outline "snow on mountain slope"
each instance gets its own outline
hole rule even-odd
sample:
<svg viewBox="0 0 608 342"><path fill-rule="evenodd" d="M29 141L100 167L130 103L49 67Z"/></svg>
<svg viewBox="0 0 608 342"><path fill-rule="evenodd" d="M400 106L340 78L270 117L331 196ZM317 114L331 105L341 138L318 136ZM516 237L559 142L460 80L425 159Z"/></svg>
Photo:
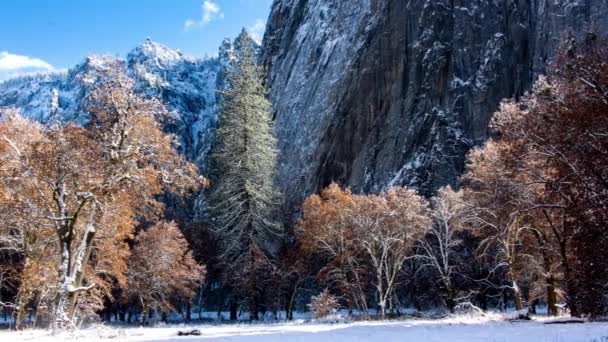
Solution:
<svg viewBox="0 0 608 342"><path fill-rule="evenodd" d="M129 53L124 61L130 75L136 80L138 93L148 96L159 96L171 112L171 120L167 120L165 130L176 135L180 143L181 151L204 168L204 162L212 140L214 128L217 124L217 87L219 74L223 64L218 58L200 59L187 57L177 51L148 39ZM94 86L100 71L110 63L116 61L115 57L101 55L89 57L66 73L60 74L29 76L6 81L0 84L0 106L14 106L20 108L25 116L46 123L71 121L81 123L86 122L87 114L83 110L83 101Z"/></svg>
<svg viewBox="0 0 608 342"><path fill-rule="evenodd" d="M64 107L67 106L65 98L65 94L60 98L59 94L59 89L63 89L67 79L67 74L44 74L46 75L27 76L15 79L8 80L0 84L0 106L13 106L21 108L24 113L29 117L42 122L46 122L52 120L56 115L59 108L60 99Z"/></svg>
<svg viewBox="0 0 608 342"><path fill-rule="evenodd" d="M140 92L148 95L159 96L171 111L175 122L165 129L177 135L182 143L181 148L183 153L191 159L197 161L200 167L204 167L204 160L208 153L213 137L213 132L217 124L217 105L220 71L223 67L223 63L217 58L207 59L197 59L184 56L179 52L147 39L144 44L134 49L127 57L127 66L131 74L139 82L137 87Z"/></svg>

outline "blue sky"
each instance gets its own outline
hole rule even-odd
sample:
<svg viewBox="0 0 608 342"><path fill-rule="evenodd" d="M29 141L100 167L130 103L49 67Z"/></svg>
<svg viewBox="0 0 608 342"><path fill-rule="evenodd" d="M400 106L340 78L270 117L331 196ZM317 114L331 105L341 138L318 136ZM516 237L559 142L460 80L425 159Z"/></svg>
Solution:
<svg viewBox="0 0 608 342"><path fill-rule="evenodd" d="M72 67L87 55L95 53L106 53L122 57L147 37L192 56L212 55L217 53L217 49L223 38L236 36L242 27L246 27L259 37L263 32L272 0L0 0L0 80L16 75L35 71L58 70Z"/></svg>

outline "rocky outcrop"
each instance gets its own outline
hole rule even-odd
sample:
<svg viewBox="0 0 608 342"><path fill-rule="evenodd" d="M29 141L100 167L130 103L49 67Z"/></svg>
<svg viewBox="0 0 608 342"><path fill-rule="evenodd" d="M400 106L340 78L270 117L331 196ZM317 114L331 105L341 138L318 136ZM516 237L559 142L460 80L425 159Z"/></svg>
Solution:
<svg viewBox="0 0 608 342"><path fill-rule="evenodd" d="M498 0L275 0L263 44L262 61L266 68L280 148L279 184L287 195L290 207L296 208L304 197L335 181L359 191L378 191L390 185L412 185L429 194L437 187L455 182L463 170L466 152L488 138L488 122L502 99L522 95L545 69L563 31L570 27L577 31L594 22L602 28L608 27L608 1Z"/></svg>
<svg viewBox="0 0 608 342"><path fill-rule="evenodd" d="M203 59L191 58L183 55L179 52L148 39L144 44L136 48L127 55L126 63L131 76L138 81L137 87L140 93L161 98L171 112L171 118L165 126L165 130L176 135L180 141L180 149L188 158L196 162L205 171L205 161L213 140L218 117L217 84L221 82L223 66L222 62L217 58Z"/></svg>

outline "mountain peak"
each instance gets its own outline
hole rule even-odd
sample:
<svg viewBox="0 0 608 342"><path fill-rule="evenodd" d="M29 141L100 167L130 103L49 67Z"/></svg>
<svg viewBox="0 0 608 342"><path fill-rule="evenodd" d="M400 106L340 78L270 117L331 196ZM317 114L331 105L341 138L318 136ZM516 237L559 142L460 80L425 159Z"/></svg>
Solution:
<svg viewBox="0 0 608 342"><path fill-rule="evenodd" d="M97 68L102 68L112 63L117 61L117 59L116 58L109 55L101 54L98 55L94 54L95 55L90 55L86 57L84 62L82 63L90 67Z"/></svg>
<svg viewBox="0 0 608 342"><path fill-rule="evenodd" d="M127 58L130 62L135 61L142 62L149 61L159 65L160 66L166 66L171 65L178 61L183 61L184 57L180 51L168 47L160 43L154 41L150 38L146 38L143 43L128 54Z"/></svg>
<svg viewBox="0 0 608 342"><path fill-rule="evenodd" d="M88 56L80 63L73 68L69 70L67 74L69 79L76 78L80 78L84 83L91 84L95 83L99 75L98 72L111 68L114 63L121 62L116 58L110 55L98 54L99 55L94 54Z"/></svg>

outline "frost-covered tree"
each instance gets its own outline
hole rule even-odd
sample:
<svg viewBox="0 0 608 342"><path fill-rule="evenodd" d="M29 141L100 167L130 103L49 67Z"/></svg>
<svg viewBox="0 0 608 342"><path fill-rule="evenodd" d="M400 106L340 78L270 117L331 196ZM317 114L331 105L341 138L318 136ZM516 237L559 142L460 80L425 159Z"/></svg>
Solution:
<svg viewBox="0 0 608 342"><path fill-rule="evenodd" d="M414 191L406 188L392 188L378 195L356 195L347 190L340 189L338 185L332 184L318 196L314 195L305 200L303 217L296 230L296 235L305 250L311 255L320 255L326 259L326 264L319 274L323 281L345 294L351 303L363 310L367 310L366 285L370 284L376 291L376 301L380 309L380 315L385 316L387 309L394 308L392 300L399 283L399 276L405 261L414 254L413 249L416 242L429 230L431 224L428 214L427 202Z"/></svg>
<svg viewBox="0 0 608 342"><path fill-rule="evenodd" d="M112 286L125 284L126 260L129 250L127 243L137 223L136 219L149 219L161 214L162 205L155 197L166 191L184 195L199 187L203 182L193 165L185 160L174 148L173 139L162 131L157 120L166 111L158 101L139 97L134 92L134 82L125 75L120 65L111 65L105 71L99 84L90 95L87 108L92 118L86 127L70 125L33 129L27 137L13 134L23 125L17 119L1 123L0 159L9 159L13 174L22 176L2 178L0 185L9 194L14 205L4 208L0 215L11 219L11 230L6 233L0 232L4 239L18 231L24 238L16 245L25 259L24 275L42 274L44 285L42 291L49 300L46 306L55 328L72 328L76 318L92 314L103 307L105 298L112 299ZM33 297L23 283L40 294L37 278L23 278L21 290L26 301ZM26 144L22 141L36 137ZM32 245L32 238L38 244Z"/></svg>
<svg viewBox="0 0 608 342"><path fill-rule="evenodd" d="M433 223L430 230L425 238L420 241L420 247L422 252L419 256L423 263L423 267L428 267L436 274L438 283L443 293L445 303L448 309L452 312L456 305L456 291L454 281L454 277L459 273L458 268L458 261L457 249L461 242L457 235L458 231L462 229L463 224L464 204L462 198L462 192L454 191L449 185L439 190L437 195L431 200L431 216Z"/></svg>
<svg viewBox="0 0 608 342"><path fill-rule="evenodd" d="M306 258L310 260L321 259L317 277L318 281L323 285L328 287L345 298L349 309L355 308L365 312L368 310L368 300L367 295L370 284L368 267L364 252L358 243L355 227L350 222L350 213L355 204L354 196L350 190L340 188L337 184L333 183L318 194L308 197L304 203L302 217L295 230L296 239L299 243Z"/></svg>
<svg viewBox="0 0 608 342"><path fill-rule="evenodd" d="M608 223L608 126L608 37L594 32L588 32L581 40L569 32L558 51L556 59L546 76L538 80L531 92L515 103L506 103L496 115L492 123L499 136L499 142L518 148L521 152L517 154L518 176L526 175L528 184L539 184L539 189L534 201L527 204L529 210L537 219L532 221L540 252L544 252L547 292L554 292L558 273L552 270L553 259L560 260L568 307L572 315L605 316L608 312L608 240L606 230Z"/></svg>
<svg viewBox="0 0 608 342"><path fill-rule="evenodd" d="M141 319L145 323L149 310L154 310L164 314L176 310L176 303L180 299L188 301L194 297L196 288L204 280L205 268L197 264L193 257L187 242L174 222L160 222L152 227L139 233L129 261L129 269L127 274L128 282L126 297L141 309Z"/></svg>
<svg viewBox="0 0 608 342"><path fill-rule="evenodd" d="M30 174L24 172L22 157L28 154L32 146L44 140L43 127L20 116L19 111L13 108L0 110L0 222L0 256L2 260L0 264L0 292L15 294L0 303L3 307L12 309L16 328L21 328L31 304L36 307L36 317L42 317L52 294L49 290L53 286L55 271L52 251L54 247L54 231L44 228L47 221L42 212L33 204L44 198L44 194L36 191L35 182L30 180Z"/></svg>
<svg viewBox="0 0 608 342"><path fill-rule="evenodd" d="M376 290L378 306L382 317L386 316L386 310L394 308L393 298L399 282L399 275L407 258L413 256L413 248L416 242L424 236L431 226L431 221L428 216L428 203L413 190L405 188L391 188L378 195L356 196L354 209L349 215L355 231L357 245L364 251L372 270L371 275L376 280L372 282Z"/></svg>
<svg viewBox="0 0 608 342"><path fill-rule="evenodd" d="M329 315L337 313L340 306L338 298L337 298L330 293L328 289L326 289L319 294L311 298L311 303L308 305L315 319L322 319L328 317Z"/></svg>
<svg viewBox="0 0 608 342"><path fill-rule="evenodd" d="M227 73L228 90L223 91L222 108L219 127L216 134L216 142L211 155L211 174L212 186L209 193L209 199L211 226L221 246L221 256L227 267L226 274L228 281L233 284L238 283L249 301L252 320L257 318L257 306L259 298L259 270L275 256L283 236L283 229L277 218L277 206L279 197L274 185L274 174L277 155L276 142L272 131L271 106L266 97L266 90L262 82L262 73L255 61L255 55L249 35L244 30L235 42L236 56Z"/></svg>
<svg viewBox="0 0 608 342"><path fill-rule="evenodd" d="M525 300L521 286L521 274L525 256L523 245L525 235L531 228L524 214L527 207L524 201L526 194L525 188L518 178L516 166L519 153L512 145L490 141L481 149L472 151L468 158L469 163L467 172L463 178L465 186L464 197L468 207L467 220L475 233L481 240L478 250L480 257L495 263L494 271L504 271L504 280L503 285L495 284L502 289L511 289L517 311L525 308Z"/></svg>

